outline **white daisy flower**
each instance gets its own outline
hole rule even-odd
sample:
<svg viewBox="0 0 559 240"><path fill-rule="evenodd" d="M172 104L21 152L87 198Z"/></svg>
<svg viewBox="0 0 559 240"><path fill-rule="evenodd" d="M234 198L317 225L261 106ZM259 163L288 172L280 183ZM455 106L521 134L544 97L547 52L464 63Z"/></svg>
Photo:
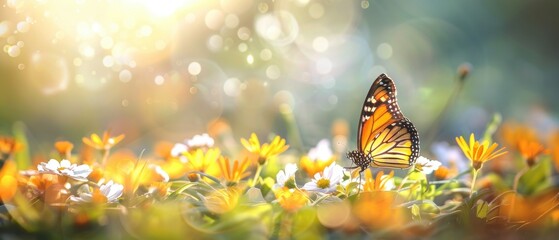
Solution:
<svg viewBox="0 0 559 240"><path fill-rule="evenodd" d="M185 140L186 146L189 148L194 148L213 147L214 143L214 139L210 137L207 133L203 133L205 134L197 135L196 135L190 139Z"/></svg>
<svg viewBox="0 0 559 240"><path fill-rule="evenodd" d="M421 156L416 160L415 167L416 169L424 173L425 174L430 174L441 166L441 162L440 162L436 160L430 160L422 156Z"/></svg>
<svg viewBox="0 0 559 240"><path fill-rule="evenodd" d="M184 144L180 143L176 143L171 150L171 155L174 157L178 157L182 156L184 152L188 151L188 147Z"/></svg>
<svg viewBox="0 0 559 240"><path fill-rule="evenodd" d="M329 160L333 157L333 153L330 147L329 141L326 139L321 139L323 140L319 141L316 147L310 149L307 155L311 160L316 161L325 161Z"/></svg>
<svg viewBox="0 0 559 240"><path fill-rule="evenodd" d="M70 196L70 201L78 203L88 203L92 202L99 203L113 203L117 202L119 197L123 195L123 185L115 183L112 180L104 184L101 183L105 180L101 180L98 188L93 189L87 185L82 185L78 191L78 196Z"/></svg>
<svg viewBox="0 0 559 240"><path fill-rule="evenodd" d="M285 166L285 170L281 170L277 173L276 178L276 182L273 187L273 189L277 189L282 187L286 187L290 189L296 187L295 178L294 174L298 169L297 165L293 163L290 163Z"/></svg>
<svg viewBox="0 0 559 240"><path fill-rule="evenodd" d="M314 177L311 182L307 183L301 188L310 191L316 191L324 193L330 193L336 191L336 185L340 183L343 177L344 168L340 166L334 162L330 166L326 167L322 173L316 173Z"/></svg>
<svg viewBox="0 0 559 240"><path fill-rule="evenodd" d="M87 176L93 171L89 166L85 164L80 165L72 164L69 160L64 159L60 162L54 159L52 159L47 162L48 163L42 162L37 166L39 173L44 173L53 174L70 177L74 179L83 181L87 181Z"/></svg>

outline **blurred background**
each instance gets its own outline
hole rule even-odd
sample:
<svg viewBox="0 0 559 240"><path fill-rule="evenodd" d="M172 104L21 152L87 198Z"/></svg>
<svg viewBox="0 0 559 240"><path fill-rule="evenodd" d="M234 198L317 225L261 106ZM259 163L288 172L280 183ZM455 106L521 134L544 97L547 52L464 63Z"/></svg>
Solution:
<svg viewBox="0 0 559 240"><path fill-rule="evenodd" d="M452 140L458 135L483 132L494 113L500 113L505 118L530 123L544 132L555 127L559 104L557 96L559 69L559 28L555 27L559 3L552 1L428 1L266 0L160 0L156 1L144 0L2 0L0 4L0 88L0 134L11 134L13 124L21 120L27 127L31 144L49 150L55 140L79 141L83 136L109 129L118 134L126 134L125 144L139 148L148 147L156 140L178 141L208 131L214 122L227 122L235 138L248 137L252 131L262 135L276 133L288 138L288 142L298 141L304 150L314 146L319 139L332 137L332 125L348 126L351 139L355 139L358 119L365 94L376 76L384 72L394 79L398 88L398 101L403 112L416 126L422 138L437 128L431 140ZM459 66L471 69L461 90L456 96ZM448 101L452 103L444 116L437 120ZM290 128L298 130L288 137Z"/></svg>

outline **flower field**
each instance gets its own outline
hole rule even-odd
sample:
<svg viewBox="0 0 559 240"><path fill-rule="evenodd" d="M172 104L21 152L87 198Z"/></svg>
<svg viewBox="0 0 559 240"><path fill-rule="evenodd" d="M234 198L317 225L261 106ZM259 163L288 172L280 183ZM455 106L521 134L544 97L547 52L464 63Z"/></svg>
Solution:
<svg viewBox="0 0 559 240"><path fill-rule="evenodd" d="M559 106L554 102L558 59L551 53L559 33L549 25L556 14L551 3L514 2L505 7L495 3L458 2L434 4L427 0L405 4L399 1L237 0L203 1L62 0L58 1L8 0L0 2L0 122L0 239L504 239L553 239L559 232ZM538 12L527 20L525 12Z"/></svg>

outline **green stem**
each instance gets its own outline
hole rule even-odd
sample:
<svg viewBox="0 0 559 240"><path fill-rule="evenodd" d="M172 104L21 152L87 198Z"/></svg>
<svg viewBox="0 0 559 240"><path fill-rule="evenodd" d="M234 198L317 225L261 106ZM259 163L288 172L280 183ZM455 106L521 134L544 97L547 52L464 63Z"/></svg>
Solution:
<svg viewBox="0 0 559 240"><path fill-rule="evenodd" d="M459 95L463 88L464 84L463 80L458 79L454 88L447 99L446 103L443 107L439 112L436 118L435 118L427 129L424 140L429 146L436 137L440 129L440 124L451 108L455 103L459 96Z"/></svg>
<svg viewBox="0 0 559 240"><path fill-rule="evenodd" d="M106 149L102 150L102 166L105 167L106 162L108 159L110 151L109 149Z"/></svg>
<svg viewBox="0 0 559 240"><path fill-rule="evenodd" d="M517 191L520 178L527 172L529 168L527 167L524 168L515 175L513 186L513 190L515 193L519 193Z"/></svg>
<svg viewBox="0 0 559 240"><path fill-rule="evenodd" d="M470 192L470 196L469 197L471 198L473 194L476 181L478 173L478 170L474 169L473 172L473 176L471 186Z"/></svg>
<svg viewBox="0 0 559 240"><path fill-rule="evenodd" d="M520 178L528 171L529 167L527 166L525 167L515 175L513 186L513 192L516 194L514 195L518 195L518 186ZM514 208L516 196L514 196L511 201L511 204L508 216L508 220L506 221L510 221L512 213L514 210Z"/></svg>
<svg viewBox="0 0 559 240"><path fill-rule="evenodd" d="M250 187L254 187L255 186L257 181L260 176L262 169L262 165L258 164L256 172Z"/></svg>

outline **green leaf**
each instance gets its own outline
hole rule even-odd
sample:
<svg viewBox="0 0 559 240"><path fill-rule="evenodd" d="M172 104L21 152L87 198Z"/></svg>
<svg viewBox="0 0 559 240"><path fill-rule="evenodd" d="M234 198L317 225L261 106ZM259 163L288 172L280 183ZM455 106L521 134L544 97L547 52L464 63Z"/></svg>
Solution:
<svg viewBox="0 0 559 240"><path fill-rule="evenodd" d="M24 123L20 122L16 122L13 126L13 133L15 140L22 144L23 148L19 151L14 154L14 158L18 169L25 169L29 168L31 162L30 159L29 150L29 146L26 135L26 127Z"/></svg>
<svg viewBox="0 0 559 240"><path fill-rule="evenodd" d="M478 203L476 210L476 216L481 219L483 219L487 217L488 211L488 203L485 201L480 201L480 203Z"/></svg>
<svg viewBox="0 0 559 240"><path fill-rule="evenodd" d="M197 185L197 183L193 182L186 182L176 190L169 195L169 198L172 199L176 198L176 197L184 191L193 186Z"/></svg>
<svg viewBox="0 0 559 240"><path fill-rule="evenodd" d="M248 203L252 204L265 203L267 202L265 200L260 189L252 187L253 188L248 189L245 195L247 198Z"/></svg>
<svg viewBox="0 0 559 240"><path fill-rule="evenodd" d="M499 113L495 113L493 116L492 121L488 124L485 132L482 139L483 141L487 141L492 142L492 136L497 130L502 121L502 117Z"/></svg>
<svg viewBox="0 0 559 240"><path fill-rule="evenodd" d="M413 216L419 216L420 214L420 207L416 204L415 204L411 206L411 212Z"/></svg>
<svg viewBox="0 0 559 240"><path fill-rule="evenodd" d="M551 183L550 180L552 166L551 163L550 158L543 158L520 178L520 182L518 188L518 192L527 195L533 195L538 193L544 190L549 188Z"/></svg>
<svg viewBox="0 0 559 240"><path fill-rule="evenodd" d="M261 181L261 190L262 194L264 197L266 196L270 193L275 182L273 178L269 177L267 177Z"/></svg>

